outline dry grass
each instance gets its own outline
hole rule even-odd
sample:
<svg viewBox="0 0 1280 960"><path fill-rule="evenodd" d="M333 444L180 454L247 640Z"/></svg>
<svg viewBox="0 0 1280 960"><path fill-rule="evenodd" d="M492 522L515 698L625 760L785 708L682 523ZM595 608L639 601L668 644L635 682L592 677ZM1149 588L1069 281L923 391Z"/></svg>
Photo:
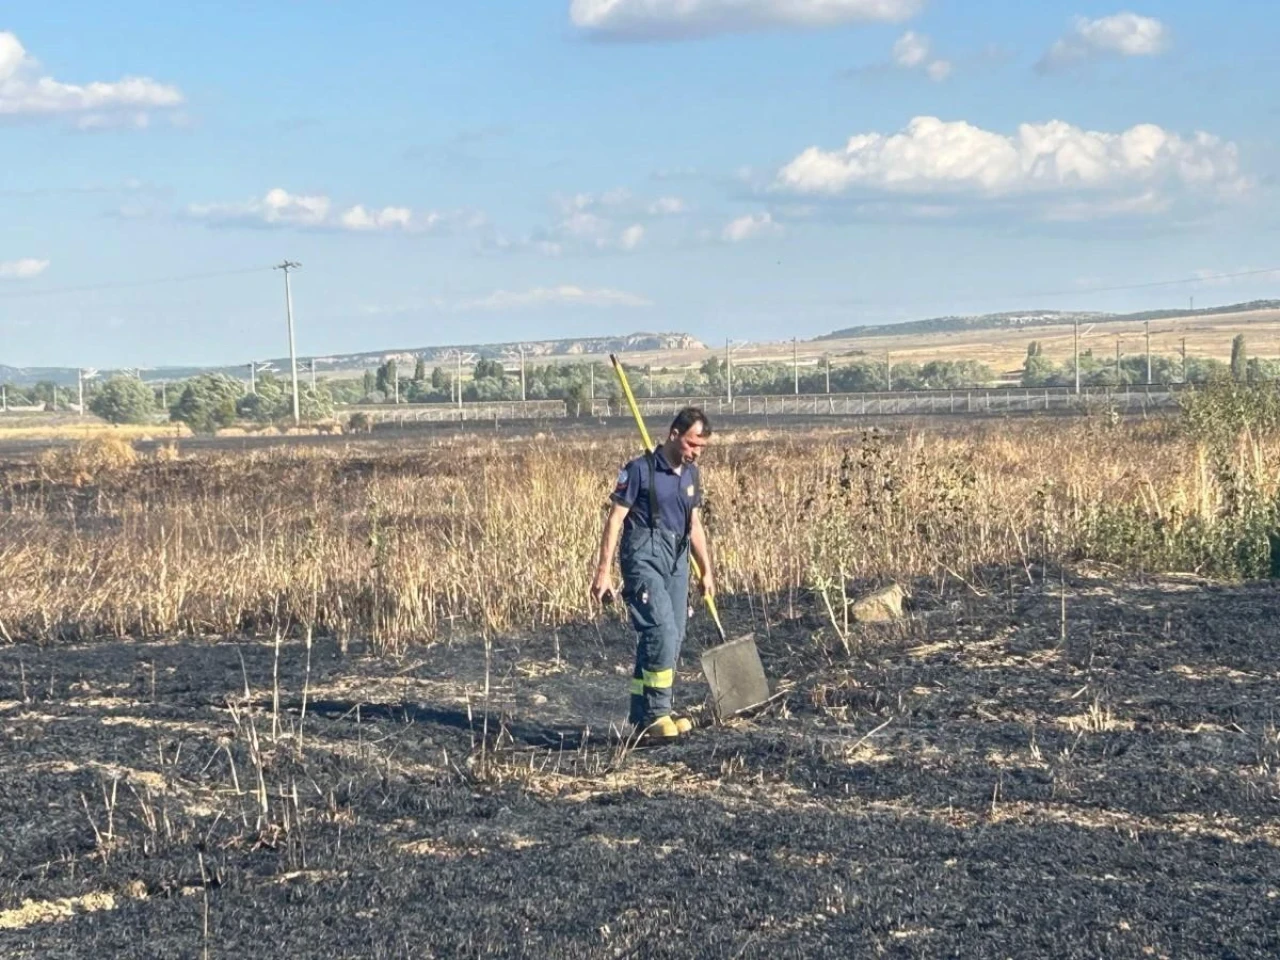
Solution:
<svg viewBox="0 0 1280 960"><path fill-rule="evenodd" d="M590 614L586 592L607 494L618 465L633 452L628 441L573 438L557 442L460 441L410 453L286 450L177 459L171 448L145 459L108 446L9 469L4 480L0 556L7 586L0 598L0 636L40 639L311 630L370 637L392 649L462 627L501 632L562 624ZM706 464L706 503L723 593L774 596L820 587L838 612L848 580L922 576L980 577L984 567L1098 554L1107 511L1123 510L1128 521L1175 531L1189 524L1211 533L1231 508L1242 482L1259 498L1276 498L1280 442L1258 440L1237 451L1228 477L1189 441L1159 426L1107 427L1086 423L982 426L958 435L915 433L892 440L858 433L776 434L739 442L718 438Z"/></svg>
<svg viewBox="0 0 1280 960"><path fill-rule="evenodd" d="M831 354L833 368L864 355L880 362L888 351L894 363L971 360L985 363L997 372L1020 371L1030 342L1040 342L1044 356L1058 364L1071 358L1073 351L1073 326L1068 323L1019 329L1009 328L932 333L891 334L800 342L797 351L800 363L812 368L824 354ZM1267 358L1280 356L1280 311L1258 311L1245 313L1167 318L1151 322L1152 354L1177 357L1184 337L1188 355L1229 361L1233 337L1245 334L1251 355ZM1124 357L1146 353L1143 323L1124 321L1081 325L1081 348L1104 358L1113 358L1118 336ZM710 345L705 351L645 352L626 355L629 363L676 369L695 369L710 356L723 356L723 346ZM735 363L790 362L794 358L790 341L753 344L734 350Z"/></svg>
<svg viewBox="0 0 1280 960"><path fill-rule="evenodd" d="M90 440L112 437L127 441L144 439L183 438L191 435L184 423L168 423L149 425L111 425L95 417L69 421L64 414L23 414L0 418L0 436L7 440Z"/></svg>

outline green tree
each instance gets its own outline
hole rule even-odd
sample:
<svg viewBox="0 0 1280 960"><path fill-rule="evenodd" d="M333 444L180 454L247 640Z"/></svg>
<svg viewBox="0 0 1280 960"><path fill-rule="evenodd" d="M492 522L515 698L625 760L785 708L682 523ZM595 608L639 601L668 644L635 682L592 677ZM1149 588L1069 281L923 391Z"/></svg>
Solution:
<svg viewBox="0 0 1280 960"><path fill-rule="evenodd" d="M476 362L474 373L474 379L478 380L488 378L492 378L500 380L504 379L505 373L502 363L495 359L481 359Z"/></svg>
<svg viewBox="0 0 1280 960"><path fill-rule="evenodd" d="M236 402L236 410L239 417L261 423L272 423L284 414L292 415L292 392L281 380L269 372L261 375L257 379L256 392L239 398Z"/></svg>
<svg viewBox="0 0 1280 960"><path fill-rule="evenodd" d="M89 409L96 415L114 424L152 422L155 412L155 399L153 390L136 377L116 376L108 380L98 391L89 403Z"/></svg>
<svg viewBox="0 0 1280 960"><path fill-rule="evenodd" d="M375 379L375 389L389 396L395 392L397 375L396 363L394 359L390 359L378 367Z"/></svg>
<svg viewBox="0 0 1280 960"><path fill-rule="evenodd" d="M1248 378L1248 362L1246 350L1246 343L1244 334L1238 334L1233 338L1230 365L1232 379L1238 382L1245 382Z"/></svg>
<svg viewBox="0 0 1280 960"><path fill-rule="evenodd" d="M367 395L373 392L377 389L377 384L375 375L373 371L367 369L363 371L362 384L362 394Z"/></svg>
<svg viewBox="0 0 1280 960"><path fill-rule="evenodd" d="M319 385L314 389L308 383L299 389L299 403L300 419L304 422L312 422L331 419L333 415L333 402L331 394L325 386ZM289 415L291 416L291 398Z"/></svg>
<svg viewBox="0 0 1280 960"><path fill-rule="evenodd" d="M418 357L415 364L413 379L415 383L422 383L426 378L425 362L423 358Z"/></svg>
<svg viewBox="0 0 1280 960"><path fill-rule="evenodd" d="M1029 354L1024 363L1024 368L1021 380L1022 387L1039 387L1057 385L1061 381L1061 376L1055 364L1049 359L1037 354Z"/></svg>
<svg viewBox="0 0 1280 960"><path fill-rule="evenodd" d="M236 421L237 413L237 402L242 396L242 383L224 374L212 373L197 376L186 382L177 400L170 408L170 418L187 424L196 433L211 433L220 427L228 426Z"/></svg>
<svg viewBox="0 0 1280 960"><path fill-rule="evenodd" d="M590 385L585 382L579 382L572 385L566 393L565 398L569 405L570 412L575 412L583 416L589 416L591 409Z"/></svg>

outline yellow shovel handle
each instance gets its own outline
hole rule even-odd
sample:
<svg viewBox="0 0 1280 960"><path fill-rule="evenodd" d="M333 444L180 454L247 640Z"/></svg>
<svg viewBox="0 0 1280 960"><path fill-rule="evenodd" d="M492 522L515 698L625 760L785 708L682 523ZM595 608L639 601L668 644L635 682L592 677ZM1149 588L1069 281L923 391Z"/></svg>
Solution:
<svg viewBox="0 0 1280 960"><path fill-rule="evenodd" d="M641 435L646 451L650 452L655 449L627 379L621 363L614 354L610 354L610 360L621 385L623 392ZM704 593L703 598L722 640L726 637L713 596ZM689 558L692 571L699 581L702 579L702 572L696 559L691 553Z"/></svg>

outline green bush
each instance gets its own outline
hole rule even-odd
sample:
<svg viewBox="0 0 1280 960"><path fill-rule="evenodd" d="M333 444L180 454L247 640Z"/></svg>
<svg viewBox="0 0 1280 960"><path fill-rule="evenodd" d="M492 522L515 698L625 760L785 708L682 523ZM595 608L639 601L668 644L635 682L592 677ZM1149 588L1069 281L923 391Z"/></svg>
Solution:
<svg viewBox="0 0 1280 960"><path fill-rule="evenodd" d="M153 390L137 378L126 376L116 376L108 380L91 399L88 406L92 413L114 424L139 424L151 422L155 418L156 406Z"/></svg>

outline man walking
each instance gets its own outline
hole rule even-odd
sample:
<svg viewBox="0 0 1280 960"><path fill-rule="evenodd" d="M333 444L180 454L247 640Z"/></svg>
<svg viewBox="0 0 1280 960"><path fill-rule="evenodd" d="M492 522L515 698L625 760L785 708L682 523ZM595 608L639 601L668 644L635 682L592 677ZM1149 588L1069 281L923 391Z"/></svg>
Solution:
<svg viewBox="0 0 1280 960"><path fill-rule="evenodd" d="M668 741L691 729L690 720L672 716L672 695L676 662L684 638L688 607L690 549L702 570L702 592L714 597L714 579L701 512L702 489L697 461L713 430L701 408L687 407L677 413L664 443L629 462L620 470L603 532L591 593L595 601L606 602L615 592L611 566L621 537L621 549L618 555L623 581L622 595L638 639L631 691L629 720L647 741Z"/></svg>

